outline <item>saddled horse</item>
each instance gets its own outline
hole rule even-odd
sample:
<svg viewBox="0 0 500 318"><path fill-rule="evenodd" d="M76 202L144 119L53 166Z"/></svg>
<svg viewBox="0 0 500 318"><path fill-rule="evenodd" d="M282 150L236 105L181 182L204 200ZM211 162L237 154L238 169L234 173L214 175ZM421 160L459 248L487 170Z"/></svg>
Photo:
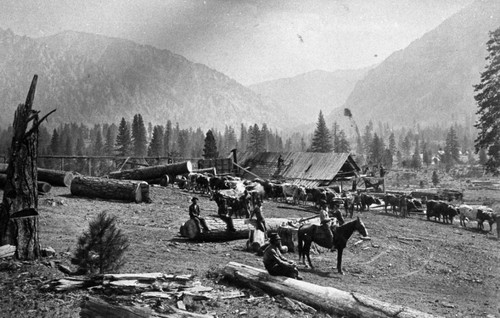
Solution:
<svg viewBox="0 0 500 318"><path fill-rule="evenodd" d="M346 246L349 239L355 230L365 237L369 235L364 224L358 216L356 219L337 227L334 231L334 236L333 241L328 239L328 236L324 234L324 229L322 226L313 224L306 224L301 226L298 231L298 240L299 262L301 258L304 265L306 256L310 267L313 268L310 258L310 250L312 242L314 242L320 246L330 249L334 246L337 250L337 269L340 274L344 274L341 267L343 250Z"/></svg>

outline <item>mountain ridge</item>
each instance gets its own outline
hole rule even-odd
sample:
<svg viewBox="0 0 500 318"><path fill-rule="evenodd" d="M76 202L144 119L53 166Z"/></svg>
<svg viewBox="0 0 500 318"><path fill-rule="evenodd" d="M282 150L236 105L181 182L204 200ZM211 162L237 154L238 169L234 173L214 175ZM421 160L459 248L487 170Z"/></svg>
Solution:
<svg viewBox="0 0 500 318"><path fill-rule="evenodd" d="M33 74L39 74L39 83L35 100L35 108L45 112L58 108L51 117L53 121L61 122L104 123L118 122L123 117L130 121L134 114L140 113L145 121L165 125L168 119L180 126L207 129L212 128L223 129L227 124L237 128L240 124L266 123L271 128L286 129L284 122L293 122L281 106L260 96L227 76L202 64L194 63L179 55L147 45L140 45L128 40L72 31L67 31L51 36L34 39L15 35L11 30L0 30L0 58L5 62L0 64L0 85L4 88L0 96L0 101L5 108L13 107L23 100L23 95ZM14 110L11 116L1 116L0 125L10 125Z"/></svg>
<svg viewBox="0 0 500 318"><path fill-rule="evenodd" d="M413 126L417 123L428 125L469 120L475 116L475 106L473 85L479 83L480 75L486 64L486 44L489 32L499 27L500 15L500 6L499 2L479 0L465 8L446 20L436 28L414 41L407 47L392 54L378 66L368 72L366 76L357 83L342 108L335 110L327 116L327 121L331 122L342 114L344 108L349 108L358 124L363 125L372 119L377 118L394 126Z"/></svg>

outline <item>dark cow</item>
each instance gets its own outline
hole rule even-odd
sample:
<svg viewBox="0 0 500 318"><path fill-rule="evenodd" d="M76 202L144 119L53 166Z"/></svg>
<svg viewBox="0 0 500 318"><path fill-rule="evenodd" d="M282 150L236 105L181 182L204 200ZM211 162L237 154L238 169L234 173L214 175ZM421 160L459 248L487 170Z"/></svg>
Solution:
<svg viewBox="0 0 500 318"><path fill-rule="evenodd" d="M449 223L453 224L453 219L458 213L457 208L450 204L445 202L431 200L427 202L427 219L430 220L430 217L433 217L439 221L443 218L442 223Z"/></svg>
<svg viewBox="0 0 500 318"><path fill-rule="evenodd" d="M391 194L386 194L383 198L385 205L385 211L387 214L387 207L390 206L392 207L392 212L395 214L397 214L396 208L398 208L400 203L399 197L395 195Z"/></svg>
<svg viewBox="0 0 500 318"><path fill-rule="evenodd" d="M493 211L491 208L486 208L484 209L478 209L477 216L478 227L482 230L484 230L483 221L487 221L489 225L489 231L493 230L492 229L492 226L495 221L495 219Z"/></svg>
<svg viewBox="0 0 500 318"><path fill-rule="evenodd" d="M229 189L229 187L226 181L226 179L225 177L215 176L211 178L209 183L211 191L216 191L225 189Z"/></svg>
<svg viewBox="0 0 500 318"><path fill-rule="evenodd" d="M360 195L361 207L361 211L365 210L365 207L368 212L370 209L370 205L375 204L381 204L381 201L377 198L371 195L365 194L364 193Z"/></svg>
<svg viewBox="0 0 500 318"><path fill-rule="evenodd" d="M324 189L318 188L308 188L307 187L306 192L311 199L314 203L315 207L317 207L320 205L320 201L323 200L326 202L327 200L326 191L325 193Z"/></svg>

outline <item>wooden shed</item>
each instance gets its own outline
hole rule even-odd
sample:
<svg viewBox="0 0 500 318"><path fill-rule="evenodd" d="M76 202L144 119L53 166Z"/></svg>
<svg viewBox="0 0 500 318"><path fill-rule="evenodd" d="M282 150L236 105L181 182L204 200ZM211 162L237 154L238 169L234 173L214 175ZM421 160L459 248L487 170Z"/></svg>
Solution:
<svg viewBox="0 0 500 318"><path fill-rule="evenodd" d="M242 176L249 179L254 179L254 174L264 179L276 179L285 181L290 183L308 187L329 186L344 181L353 180L359 176L360 168L349 153L333 153L297 152L266 152L256 153L247 152L239 154L239 165L246 168L250 173L243 171Z"/></svg>

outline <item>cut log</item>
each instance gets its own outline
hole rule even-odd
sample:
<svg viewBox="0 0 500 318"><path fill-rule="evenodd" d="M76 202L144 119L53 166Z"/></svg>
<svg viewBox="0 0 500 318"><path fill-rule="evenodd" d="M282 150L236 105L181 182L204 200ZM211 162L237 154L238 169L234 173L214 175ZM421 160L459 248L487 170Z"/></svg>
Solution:
<svg viewBox="0 0 500 318"><path fill-rule="evenodd" d="M215 167L209 167L211 168L196 169L191 172L194 173L201 173L201 174L205 173L215 175L213 176L217 175Z"/></svg>
<svg viewBox="0 0 500 318"><path fill-rule="evenodd" d="M109 173L109 178L116 179L139 180L152 180L162 178L166 175L172 176L190 173L192 170L192 163L189 161L184 162L166 165L160 165L127 170L113 172Z"/></svg>
<svg viewBox="0 0 500 318"><path fill-rule="evenodd" d="M210 231L208 232L202 233L196 221L190 219L181 227L180 231L181 235L192 240L213 241L222 241L242 239L248 239L250 233L250 229L256 228L256 219L233 219L234 227L236 231L232 232L227 231L227 226L225 222L218 217L209 216L204 218ZM266 221L268 232L275 231L283 224L285 224L290 221L289 219L279 218L267 218Z"/></svg>
<svg viewBox="0 0 500 318"><path fill-rule="evenodd" d="M355 292L347 292L331 287L326 287L286 277L274 276L269 275L266 270L261 269L234 262L230 262L224 268L224 273L227 277L240 283L244 283L251 288L257 288L265 290L275 294L281 294L287 297L297 300L324 312L337 316L360 317L387 318L401 317L402 318L429 318L434 316L414 309L377 300Z"/></svg>
<svg viewBox="0 0 500 318"><path fill-rule="evenodd" d="M12 245L2 245L4 246L0 246L0 258L3 258L10 257L14 255L16 251L16 246Z"/></svg>
<svg viewBox="0 0 500 318"><path fill-rule="evenodd" d="M54 186L66 187L70 187L72 181L76 174L72 172L59 170L55 170L42 168L37 169L38 176L38 180L46 182Z"/></svg>
<svg viewBox="0 0 500 318"><path fill-rule="evenodd" d="M262 231L258 229L251 229L250 232L249 236L249 240L247 242L247 251L254 252L258 252L261 247L265 244L265 233Z"/></svg>
<svg viewBox="0 0 500 318"><path fill-rule="evenodd" d="M46 182L38 181L37 184L38 192L41 193L46 193L50 192L52 186L48 183ZM0 173L0 189L4 189L5 186L7 182L7 175L2 173Z"/></svg>
<svg viewBox="0 0 500 318"><path fill-rule="evenodd" d="M94 198L98 198L114 200L119 200L138 203L143 202L150 202L149 193L149 184L143 181L121 180L109 179L96 177L76 176L71 183L70 190L72 195Z"/></svg>
<svg viewBox="0 0 500 318"><path fill-rule="evenodd" d="M164 176L160 178L153 179L147 180L143 180L146 182L151 185L152 184L157 184L165 187L166 186L168 185L171 179L172 178L167 175Z"/></svg>

